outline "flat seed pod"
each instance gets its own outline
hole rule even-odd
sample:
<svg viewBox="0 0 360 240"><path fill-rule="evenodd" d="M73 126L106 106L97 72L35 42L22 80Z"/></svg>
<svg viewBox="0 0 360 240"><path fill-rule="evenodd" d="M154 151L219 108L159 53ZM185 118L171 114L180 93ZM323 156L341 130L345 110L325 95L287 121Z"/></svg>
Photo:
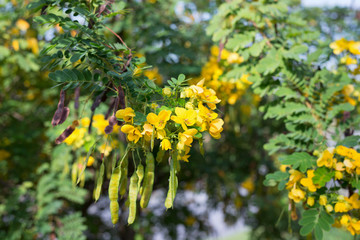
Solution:
<svg viewBox="0 0 360 240"><path fill-rule="evenodd" d="M136 204L138 193L138 181L139 179L135 171L130 179L129 194L129 210L128 223L129 225L133 223L136 217Z"/></svg>
<svg viewBox="0 0 360 240"><path fill-rule="evenodd" d="M136 173L137 174L139 179L138 184L138 189L140 189L141 183L144 177L144 168L142 164L140 163L137 168Z"/></svg>
<svg viewBox="0 0 360 240"><path fill-rule="evenodd" d="M119 205L117 201L117 200L115 201L110 201L110 206L111 220L114 225L118 222L119 214Z"/></svg>
<svg viewBox="0 0 360 240"><path fill-rule="evenodd" d="M146 208L148 204L152 193L154 180L154 169L155 167L153 154L151 152L147 152L146 157L146 164L144 181L142 189L140 204L141 208Z"/></svg>
<svg viewBox="0 0 360 240"><path fill-rule="evenodd" d="M156 160L159 164L163 159L166 151L161 149L161 147L158 151L156 158Z"/></svg>
<svg viewBox="0 0 360 240"><path fill-rule="evenodd" d="M120 188L119 193L121 196L125 195L127 187L128 176L128 157L127 152L125 156L125 157L121 163L120 166L121 173L120 182Z"/></svg>
<svg viewBox="0 0 360 240"><path fill-rule="evenodd" d="M109 196L109 199L112 201L118 200L118 194L120 178L121 171L119 166L115 168L111 176L109 186L108 192Z"/></svg>
<svg viewBox="0 0 360 240"><path fill-rule="evenodd" d="M96 184L96 186L94 190L94 198L96 202L99 198L101 193L101 190L103 182L103 178L105 170L104 162L103 161L100 167L99 173L97 177Z"/></svg>

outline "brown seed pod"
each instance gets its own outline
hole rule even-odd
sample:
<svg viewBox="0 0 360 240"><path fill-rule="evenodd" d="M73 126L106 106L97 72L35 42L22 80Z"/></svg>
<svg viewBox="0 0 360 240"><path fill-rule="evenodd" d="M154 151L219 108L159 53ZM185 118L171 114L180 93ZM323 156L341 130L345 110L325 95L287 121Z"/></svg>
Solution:
<svg viewBox="0 0 360 240"><path fill-rule="evenodd" d="M55 143L58 144L62 143L65 139L71 135L75 129L76 128L72 125L68 127L67 127L63 132L57 139L56 137Z"/></svg>
<svg viewBox="0 0 360 240"><path fill-rule="evenodd" d="M106 134L110 134L113 130L113 127L116 123L117 125L117 120L115 116L113 114L109 119L109 124L110 125L106 126L105 131Z"/></svg>
<svg viewBox="0 0 360 240"><path fill-rule="evenodd" d="M60 125L61 124L66 120L69 114L70 110L68 107L64 107L62 114L62 115L58 124Z"/></svg>
<svg viewBox="0 0 360 240"><path fill-rule="evenodd" d="M79 107L79 103L80 91L80 87L77 87L75 90L74 106L74 108L77 110Z"/></svg>
<svg viewBox="0 0 360 240"><path fill-rule="evenodd" d="M54 114L51 124L54 126L58 125L60 122L63 115L65 100L66 94L64 90L62 88L60 94L60 98L59 100L57 109Z"/></svg>

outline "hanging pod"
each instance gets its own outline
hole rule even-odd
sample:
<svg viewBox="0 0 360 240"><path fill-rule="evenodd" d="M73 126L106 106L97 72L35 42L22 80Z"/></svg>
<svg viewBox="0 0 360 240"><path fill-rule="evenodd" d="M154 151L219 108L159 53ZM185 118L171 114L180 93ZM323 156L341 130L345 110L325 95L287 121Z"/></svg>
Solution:
<svg viewBox="0 0 360 240"><path fill-rule="evenodd" d="M141 208L146 208L150 199L152 193L154 180L154 169L155 167L153 154L151 152L147 152L146 157L146 164L144 180L141 193L141 197L140 204Z"/></svg>
<svg viewBox="0 0 360 240"><path fill-rule="evenodd" d="M129 225L133 223L135 219L136 215L136 204L138 193L138 181L139 179L136 173L137 172L134 172L130 179L129 192L129 210L128 223Z"/></svg>

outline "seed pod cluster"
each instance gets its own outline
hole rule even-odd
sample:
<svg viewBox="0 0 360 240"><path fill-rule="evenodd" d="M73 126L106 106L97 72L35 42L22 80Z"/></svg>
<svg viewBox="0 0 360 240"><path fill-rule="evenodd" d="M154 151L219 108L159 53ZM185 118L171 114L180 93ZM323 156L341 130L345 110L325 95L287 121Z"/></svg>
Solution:
<svg viewBox="0 0 360 240"><path fill-rule="evenodd" d="M110 201L110 205L111 219L113 224L116 224L118 221L118 213L119 209L118 200L118 194L120 177L121 173L120 166L119 166L115 168L111 176L109 186L108 192Z"/></svg>

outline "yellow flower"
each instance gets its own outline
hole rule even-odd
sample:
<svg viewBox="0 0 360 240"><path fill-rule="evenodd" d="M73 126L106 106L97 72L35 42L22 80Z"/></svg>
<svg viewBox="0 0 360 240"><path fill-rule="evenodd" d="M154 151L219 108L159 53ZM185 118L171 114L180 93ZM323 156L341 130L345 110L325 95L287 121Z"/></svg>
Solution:
<svg viewBox="0 0 360 240"><path fill-rule="evenodd" d="M171 96L171 89L168 87L164 87L162 90L163 95L169 97Z"/></svg>
<svg viewBox="0 0 360 240"><path fill-rule="evenodd" d="M206 121L210 121L216 119L218 116L219 115L206 107L200 102L198 105L199 111L199 115Z"/></svg>
<svg viewBox="0 0 360 240"><path fill-rule="evenodd" d="M353 235L358 235L360 232L360 221L353 218L352 218L347 227L347 230Z"/></svg>
<svg viewBox="0 0 360 240"><path fill-rule="evenodd" d="M76 128L69 137L68 137L63 141L68 145L72 145L76 148L78 148L82 146L85 143L84 138L85 134L87 130L86 128Z"/></svg>
<svg viewBox="0 0 360 240"><path fill-rule="evenodd" d="M320 205L325 206L327 203L327 199L326 195L320 195L319 199L319 203Z"/></svg>
<svg viewBox="0 0 360 240"><path fill-rule="evenodd" d="M183 133L179 133L179 141L177 146L178 148L178 150L184 150L184 146L192 147L191 146L192 141L193 143L193 139L194 135L196 135L198 131L195 129L187 129L189 130L185 130Z"/></svg>
<svg viewBox="0 0 360 240"><path fill-rule="evenodd" d="M197 115L195 110L190 109L188 110L184 108L176 107L175 110L176 116L172 116L171 119L172 120L177 123L181 125L184 130L188 130L187 126L191 126L195 124Z"/></svg>
<svg viewBox="0 0 360 240"><path fill-rule="evenodd" d="M351 217L348 215L343 215L340 220L341 225L346 227L348 226L350 221L351 221Z"/></svg>
<svg viewBox="0 0 360 240"><path fill-rule="evenodd" d="M307 199L307 203L309 206L313 206L315 202L315 201L314 197L308 197Z"/></svg>
<svg viewBox="0 0 360 240"><path fill-rule="evenodd" d="M130 122L129 123L133 121L133 117L135 117L135 114L133 109L129 107L127 107L127 108L119 110L116 113L116 118L122 119L126 122Z"/></svg>
<svg viewBox="0 0 360 240"><path fill-rule="evenodd" d="M300 183L304 186L307 187L310 192L315 192L317 188L316 187L313 182L312 179L314 176L314 170L308 170L307 172L307 176L309 177L301 179Z"/></svg>
<svg viewBox="0 0 360 240"><path fill-rule="evenodd" d="M339 200L335 205L335 212L347 212L351 210L352 208L352 206L347 202L342 198L344 198L343 196L339 196L338 198ZM343 197L341 198L339 197Z"/></svg>
<svg viewBox="0 0 360 240"><path fill-rule="evenodd" d="M149 113L147 116L147 120L150 124L154 125L157 129L164 129L164 128L166 125L167 121L169 121L172 112L169 110L164 110L160 111L159 115L157 115L153 113Z"/></svg>
<svg viewBox="0 0 360 240"><path fill-rule="evenodd" d="M92 156L89 156L87 164L88 167L92 166L95 160ZM84 157L84 162L86 159L86 157Z"/></svg>
<svg viewBox="0 0 360 240"><path fill-rule="evenodd" d="M331 213L333 210L333 206L329 204L328 203L325 207L325 208L328 213Z"/></svg>
<svg viewBox="0 0 360 240"><path fill-rule="evenodd" d="M156 68L146 70L144 71L144 75L149 78L149 79L154 81L157 85L161 85L162 83L162 79L163 81L161 74L160 76L159 71L157 67L154 67Z"/></svg>
<svg viewBox="0 0 360 240"><path fill-rule="evenodd" d="M342 38L338 40L334 42L333 41L330 45L330 48L332 48L334 53L335 54L337 55L344 51L348 49L348 41L346 39Z"/></svg>
<svg viewBox="0 0 360 240"><path fill-rule="evenodd" d="M166 131L163 129L158 129L156 133L156 137L161 140L165 138L166 136Z"/></svg>
<svg viewBox="0 0 360 240"><path fill-rule="evenodd" d="M220 134L223 130L222 125L223 127L224 121L221 119L219 118L214 120L210 122L209 132L210 134L213 138L218 139L221 137L221 134Z"/></svg>
<svg viewBox="0 0 360 240"><path fill-rule="evenodd" d="M84 127L88 127L90 123L90 119L87 117L85 117L80 120L82 126Z"/></svg>
<svg viewBox="0 0 360 240"><path fill-rule="evenodd" d="M339 171L335 171L335 179L338 180L342 179L343 177L343 173Z"/></svg>
<svg viewBox="0 0 360 240"><path fill-rule="evenodd" d="M170 139L164 138L161 143L160 145L161 145L162 150L168 151L166 150L172 149L171 144L172 143L168 140Z"/></svg>
<svg viewBox="0 0 360 240"><path fill-rule="evenodd" d="M348 45L350 53L354 54L355 55L360 55L360 41L358 41L356 42L351 40L351 41L348 42Z"/></svg>
<svg viewBox="0 0 360 240"><path fill-rule="evenodd" d="M290 170L289 171L290 175L288 183L286 184L286 188L289 189L293 188L294 185L299 181L300 181L300 179L304 177L304 174L299 171L292 169Z"/></svg>
<svg viewBox="0 0 360 240"><path fill-rule="evenodd" d="M234 53L230 53L228 57L227 56L227 61L229 64L238 63L240 64L241 63L244 61L244 58L239 55L240 54Z"/></svg>
<svg viewBox="0 0 360 240"><path fill-rule="evenodd" d="M178 160L182 160L186 162L190 162L188 160L188 158L191 156L187 154L190 152L190 148L186 146L185 145L184 154L182 155L178 155Z"/></svg>
<svg viewBox="0 0 360 240"><path fill-rule="evenodd" d="M357 59L352 58L348 56L341 58L340 62L343 63L347 64L345 65L350 65L357 64Z"/></svg>
<svg viewBox="0 0 360 240"><path fill-rule="evenodd" d="M216 95L216 92L212 89L205 89L200 95L202 100L205 102L206 102L210 109L214 110L216 108L216 104L220 102L221 100L218 99Z"/></svg>
<svg viewBox="0 0 360 240"><path fill-rule="evenodd" d="M188 102L185 104L185 108L188 109L194 109L194 105L190 102Z"/></svg>
<svg viewBox="0 0 360 240"><path fill-rule="evenodd" d="M12 42L12 46L15 51L18 51L20 47L19 45L19 41L17 40L13 40Z"/></svg>
<svg viewBox="0 0 360 240"><path fill-rule="evenodd" d="M251 75L249 74L243 74L240 79L241 82L246 84L249 85L254 84L248 80L248 77Z"/></svg>
<svg viewBox="0 0 360 240"><path fill-rule="evenodd" d="M354 218L352 218L348 215L343 215L340 220L341 225L347 228L347 229L352 235L359 234L360 232L360 221Z"/></svg>
<svg viewBox="0 0 360 240"><path fill-rule="evenodd" d="M98 134L105 134L105 127L109 125L109 121L107 120L105 120L105 118L103 114L98 114L93 117L93 121L94 121L92 126L96 128ZM113 127L113 132L118 132L118 131L120 127L116 124ZM86 124L86 120L84 120L85 125ZM80 122L83 123L83 121Z"/></svg>
<svg viewBox="0 0 360 240"><path fill-rule="evenodd" d="M27 47L32 50L33 53L37 55L39 51L38 42L36 38L28 38L27 41Z"/></svg>
<svg viewBox="0 0 360 240"><path fill-rule="evenodd" d="M103 153L105 157L106 156L109 156L112 150L112 147L108 144L105 143L103 144L102 145L98 147L99 152Z"/></svg>
<svg viewBox="0 0 360 240"><path fill-rule="evenodd" d="M22 19L19 19L16 23L16 25L19 29L23 31L27 31L29 29L30 25L28 22Z"/></svg>
<svg viewBox="0 0 360 240"><path fill-rule="evenodd" d="M318 159L317 162L317 166L319 167L326 166L327 168L331 168L333 165L333 155L327 148L321 155Z"/></svg>
<svg viewBox="0 0 360 240"><path fill-rule="evenodd" d="M356 209L360 209L360 204L359 195L358 193L354 193L350 198L345 198L345 200L351 204L352 208Z"/></svg>
<svg viewBox="0 0 360 240"><path fill-rule="evenodd" d="M301 200L305 198L305 192L300 189L296 188L293 188L289 193L288 195L290 199L294 200L297 203L301 201Z"/></svg>
<svg viewBox="0 0 360 240"><path fill-rule="evenodd" d="M151 103L151 105L150 105L152 109L155 109L159 107L159 105L155 103Z"/></svg>
<svg viewBox="0 0 360 240"><path fill-rule="evenodd" d="M250 193L252 193L253 192L255 188L253 179L251 176L249 177L240 185L244 188Z"/></svg>
<svg viewBox="0 0 360 240"><path fill-rule="evenodd" d="M138 141L141 137L142 136L138 128L135 127L131 125L125 124L127 125L125 125L121 127L121 131L127 134L127 139L132 142L137 143Z"/></svg>
<svg viewBox="0 0 360 240"><path fill-rule="evenodd" d="M150 141L154 130L154 128L151 124L147 123L145 123L143 127L144 130L143 131L141 134L143 135L146 141Z"/></svg>

